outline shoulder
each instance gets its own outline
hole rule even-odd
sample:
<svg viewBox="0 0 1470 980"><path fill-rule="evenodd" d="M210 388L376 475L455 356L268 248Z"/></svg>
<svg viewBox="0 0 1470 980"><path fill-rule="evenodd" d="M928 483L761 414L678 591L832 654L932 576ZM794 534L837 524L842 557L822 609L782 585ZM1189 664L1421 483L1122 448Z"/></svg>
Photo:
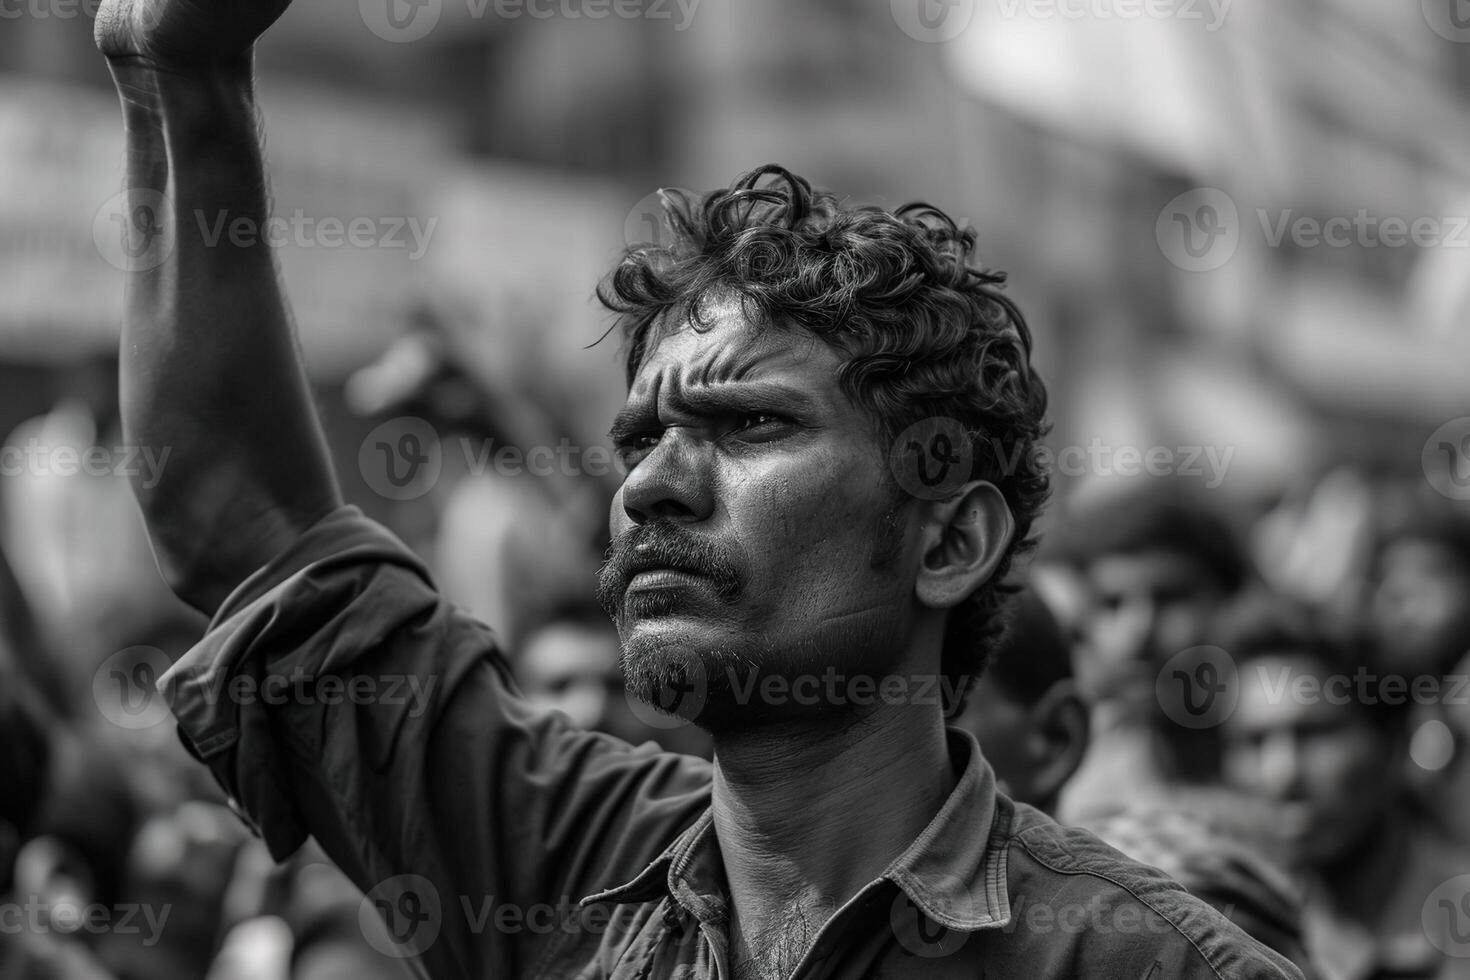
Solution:
<svg viewBox="0 0 1470 980"><path fill-rule="evenodd" d="M1007 882L1012 911L1012 933L1068 949L1077 961L1107 962L1127 976L1132 968L1117 959L1137 960L1137 976L1145 978L1156 965L1159 977L1250 978L1284 980L1301 976L1292 965L1245 934L1228 919L1159 870L1133 860L1084 829L1063 826L1029 806L1005 801L996 818L999 838L991 843L1006 847Z"/></svg>

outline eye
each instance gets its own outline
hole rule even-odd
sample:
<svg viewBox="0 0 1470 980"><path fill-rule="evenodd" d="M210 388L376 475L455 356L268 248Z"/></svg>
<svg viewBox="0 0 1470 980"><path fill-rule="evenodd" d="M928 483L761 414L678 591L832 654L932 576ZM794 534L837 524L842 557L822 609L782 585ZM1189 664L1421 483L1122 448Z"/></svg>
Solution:
<svg viewBox="0 0 1470 980"><path fill-rule="evenodd" d="M787 420L777 414L768 412L750 412L736 415L731 428L731 432L742 432L759 431L785 425Z"/></svg>
<svg viewBox="0 0 1470 980"><path fill-rule="evenodd" d="M616 450L618 457L626 470L631 470L657 446L660 436L656 433L632 434L625 438L617 445Z"/></svg>

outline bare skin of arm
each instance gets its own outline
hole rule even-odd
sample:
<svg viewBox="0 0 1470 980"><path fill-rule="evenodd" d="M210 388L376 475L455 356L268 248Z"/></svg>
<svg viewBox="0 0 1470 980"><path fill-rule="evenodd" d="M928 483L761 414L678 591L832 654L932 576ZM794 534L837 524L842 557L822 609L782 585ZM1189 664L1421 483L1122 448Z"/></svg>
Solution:
<svg viewBox="0 0 1470 980"><path fill-rule="evenodd" d="M204 233L222 212L262 228L268 213L268 186L257 124L252 67L254 40L284 12L290 0L105 0L97 18L97 43L109 63L124 106L130 219L156 239L162 263L129 274L121 349L121 409L128 443L169 450L167 467L154 488L134 484L162 572L176 592L194 607L211 614L237 584L285 548L299 533L342 502L294 340L292 324L271 248L258 233L250 244Z"/></svg>

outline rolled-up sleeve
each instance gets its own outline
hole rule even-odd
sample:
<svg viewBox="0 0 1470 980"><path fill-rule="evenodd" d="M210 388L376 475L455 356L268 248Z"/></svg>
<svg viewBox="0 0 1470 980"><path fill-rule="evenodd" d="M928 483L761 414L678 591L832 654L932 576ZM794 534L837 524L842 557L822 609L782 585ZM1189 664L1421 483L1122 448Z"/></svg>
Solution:
<svg viewBox="0 0 1470 980"><path fill-rule="evenodd" d="M400 541L354 508L343 507L324 518L231 594L202 640L160 682L188 748L210 768L279 861L312 835L359 886L369 893L395 876L413 875L430 882L441 909L439 936L423 958L441 975L516 975L536 952L536 935L484 936L470 911L488 899L522 906L571 901L637 874L708 806L710 770L705 761L661 752L651 744L635 748L605 735L572 730L559 715L533 711L518 696L492 631L441 598L424 566Z"/></svg>

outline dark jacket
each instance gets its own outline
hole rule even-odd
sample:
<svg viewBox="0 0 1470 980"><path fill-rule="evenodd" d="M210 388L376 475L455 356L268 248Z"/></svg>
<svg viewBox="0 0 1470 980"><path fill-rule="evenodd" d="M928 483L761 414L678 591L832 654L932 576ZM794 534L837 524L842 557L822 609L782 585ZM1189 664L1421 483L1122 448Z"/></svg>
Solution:
<svg viewBox="0 0 1470 980"><path fill-rule="evenodd" d="M205 638L161 682L188 747L204 760L280 860L312 835L364 891L388 929L368 929L369 940L420 960L435 978L727 977L728 901L710 810L712 768L708 762L569 728L560 715L535 712L519 698L492 632L442 599L421 562L382 528L345 507L324 519L229 598ZM959 784L922 836L826 922L793 977L1096 977L1118 980L1299 978L1297 970L1159 872L1131 861L1084 830L1069 829L1001 795L973 737L952 729L949 745Z"/></svg>

